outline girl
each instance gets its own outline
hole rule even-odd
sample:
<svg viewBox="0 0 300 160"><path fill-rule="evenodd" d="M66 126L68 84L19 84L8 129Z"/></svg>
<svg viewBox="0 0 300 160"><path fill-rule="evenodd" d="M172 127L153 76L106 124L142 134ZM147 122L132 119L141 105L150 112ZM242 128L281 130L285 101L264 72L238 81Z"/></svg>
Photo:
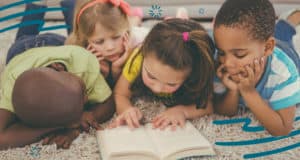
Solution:
<svg viewBox="0 0 300 160"><path fill-rule="evenodd" d="M130 26L128 18L130 11L130 6L122 0L118 1L110 0L81 0L76 2L72 31L73 31L66 41L64 37L56 34L50 33L35 35L39 33L38 26L24 27L20 28L23 34L18 36L23 38L20 38L13 44L8 53L7 59L7 63L16 55L30 48L45 46L55 46L65 44L79 45L87 49L91 52L96 55L101 65L101 71L110 85L111 87L121 72L121 69L128 57L127 48L131 48L141 42L144 36L140 36L139 41L133 42L135 36L130 34ZM22 19L27 20L41 20L42 16L27 15ZM30 6L34 4L27 4ZM148 33L145 31L144 35Z"/></svg>
<svg viewBox="0 0 300 160"><path fill-rule="evenodd" d="M202 26L195 22L190 20L176 19L169 19L154 26L148 35L140 48L135 50L132 54L124 67L122 74L115 87L114 92L118 116L112 126L116 126L126 124L131 128L139 127L142 116L141 111L130 102L130 98L137 95L149 95L159 100L169 108L158 116L154 117L152 123L154 127L163 129L170 125L175 129L176 125L184 126L186 119L190 119L212 113L212 105L210 101L212 90L214 71L214 64L212 55L214 51L214 46L212 41Z"/></svg>
<svg viewBox="0 0 300 160"><path fill-rule="evenodd" d="M116 80L119 76L121 72L123 66L128 57L128 48L131 48L141 42L136 42L136 44L132 44L130 40L130 22L129 24L130 7L125 1L121 0L118 1L114 0L83 0L78 2L75 11L75 18L73 22L73 32L67 39L65 44L75 44L83 47L88 49L92 53L97 56L101 67L101 71L111 85L113 85Z"/></svg>

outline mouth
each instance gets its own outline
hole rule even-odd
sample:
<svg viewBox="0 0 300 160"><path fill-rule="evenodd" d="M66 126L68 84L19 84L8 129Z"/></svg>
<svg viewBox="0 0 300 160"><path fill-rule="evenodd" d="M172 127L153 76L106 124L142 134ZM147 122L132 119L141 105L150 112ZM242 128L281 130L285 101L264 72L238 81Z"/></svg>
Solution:
<svg viewBox="0 0 300 160"><path fill-rule="evenodd" d="M114 53L114 54L107 56L104 58L106 59L112 62L113 62L120 58L121 56L121 54Z"/></svg>

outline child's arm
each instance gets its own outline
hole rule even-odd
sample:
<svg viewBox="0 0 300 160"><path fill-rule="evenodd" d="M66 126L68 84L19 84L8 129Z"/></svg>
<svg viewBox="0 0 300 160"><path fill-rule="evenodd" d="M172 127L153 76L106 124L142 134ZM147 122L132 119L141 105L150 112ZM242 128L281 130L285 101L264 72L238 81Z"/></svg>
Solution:
<svg viewBox="0 0 300 160"><path fill-rule="evenodd" d="M44 135L50 132L59 129L57 128L30 128L21 123L20 121L16 121L16 116L12 113L3 109L0 109L0 150L6 149L10 147L20 147L37 141Z"/></svg>
<svg viewBox="0 0 300 160"><path fill-rule="evenodd" d="M184 127L186 118L187 119L193 119L206 115L213 113L213 109L212 102L210 101L208 101L208 103L205 109L197 109L195 104L187 106L181 105L175 106L169 109L155 117L152 122L154 128L157 128L164 129L168 126L171 125L172 129L175 129L178 124L180 127Z"/></svg>
<svg viewBox="0 0 300 160"><path fill-rule="evenodd" d="M275 111L270 107L268 103L265 102L256 90L252 90L250 91L241 91L241 93L247 105L253 113L263 126L267 129L269 133L275 136L288 135L293 128L293 124L295 115L296 106L291 106L287 108L276 111Z"/></svg>
<svg viewBox="0 0 300 160"><path fill-rule="evenodd" d="M88 132L91 126L92 127L96 129L98 129L101 127L97 124L100 123L102 123L106 121L112 117L115 111L115 105L112 94L105 102L101 103L93 104L95 105L91 106L89 110L85 111L84 112L82 115L80 124L84 131Z"/></svg>
<svg viewBox="0 0 300 160"><path fill-rule="evenodd" d="M123 75L121 75L114 89L114 96L116 104L116 111L118 115L115 122L117 126L125 123L126 124L130 127L132 128L139 127L140 124L139 121L142 117L142 114L139 109L133 106L130 100L131 97L130 84L127 80Z"/></svg>
<svg viewBox="0 0 300 160"><path fill-rule="evenodd" d="M287 108L276 111L274 111L270 105L262 98L260 94L256 91L255 86L258 80L258 78L257 74L259 74L262 69L262 67L261 67L256 63L254 68L253 70L250 66L246 66L245 68L248 74L248 76L246 77L240 76L240 82L238 85L239 90L245 102L250 109L263 126L273 135L275 136L286 135L292 130L296 107L294 106L290 106Z"/></svg>
<svg viewBox="0 0 300 160"><path fill-rule="evenodd" d="M214 108L217 113L229 116L232 116L236 114L238 110L239 90L238 92L237 84L229 78L229 73L225 72L224 69L224 65L220 65L220 66L217 70L217 75L221 80L223 84L227 89L226 93L222 95L215 95L214 100Z"/></svg>

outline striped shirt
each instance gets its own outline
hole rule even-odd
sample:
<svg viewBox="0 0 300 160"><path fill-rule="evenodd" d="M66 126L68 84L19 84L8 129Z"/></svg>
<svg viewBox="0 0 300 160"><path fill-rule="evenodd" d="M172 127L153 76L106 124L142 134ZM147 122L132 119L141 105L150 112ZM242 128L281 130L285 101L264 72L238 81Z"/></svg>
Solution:
<svg viewBox="0 0 300 160"><path fill-rule="evenodd" d="M267 62L266 68L262 78L256 86L256 89L264 100L268 102L271 107L275 110L283 109L300 103L300 78L299 73L296 66L292 59L279 48L275 48L273 54L268 57ZM225 86L216 77L214 85L214 92L217 94L223 94L226 90ZM241 106L245 106L242 96L239 101Z"/></svg>

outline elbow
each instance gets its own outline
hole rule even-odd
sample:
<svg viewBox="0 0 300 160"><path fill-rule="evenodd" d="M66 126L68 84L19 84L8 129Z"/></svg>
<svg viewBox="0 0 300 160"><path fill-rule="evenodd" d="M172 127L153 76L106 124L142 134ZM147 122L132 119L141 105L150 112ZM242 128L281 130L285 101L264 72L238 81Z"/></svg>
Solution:
<svg viewBox="0 0 300 160"><path fill-rule="evenodd" d="M269 131L269 133L273 136L285 136L289 135L292 130L292 127L288 127L288 128L281 129L279 130Z"/></svg>

